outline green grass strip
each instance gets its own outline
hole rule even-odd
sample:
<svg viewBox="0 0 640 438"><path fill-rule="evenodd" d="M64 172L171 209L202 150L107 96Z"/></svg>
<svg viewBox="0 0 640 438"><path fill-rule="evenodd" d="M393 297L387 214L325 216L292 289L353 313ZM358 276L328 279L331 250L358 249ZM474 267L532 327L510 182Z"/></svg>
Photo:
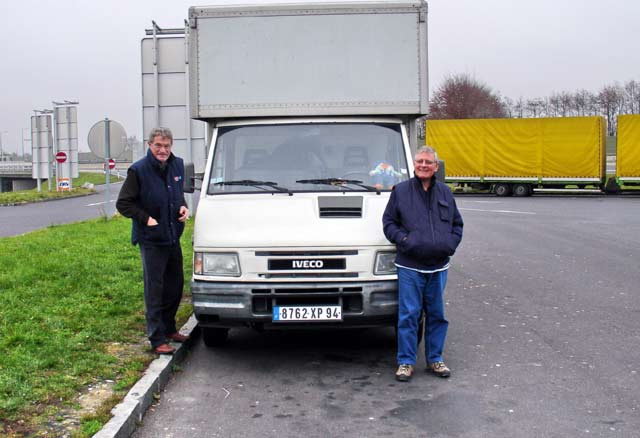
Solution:
<svg viewBox="0 0 640 438"><path fill-rule="evenodd" d="M89 384L114 379L116 389L124 391L134 383L148 362L154 358L144 340L144 310L141 265L138 248L130 244L130 219L116 218L111 220L99 219L68 225L55 226L17 237L0 238L0 368L0 436L3 432L3 418L8 423L28 418L32 428L44 425L61 412L74 406L78 394ZM186 282L191 276L191 224L182 239L184 252ZM137 354L118 354L113 345L137 344ZM182 306L180 313L183 322L191 312L190 306Z"/></svg>

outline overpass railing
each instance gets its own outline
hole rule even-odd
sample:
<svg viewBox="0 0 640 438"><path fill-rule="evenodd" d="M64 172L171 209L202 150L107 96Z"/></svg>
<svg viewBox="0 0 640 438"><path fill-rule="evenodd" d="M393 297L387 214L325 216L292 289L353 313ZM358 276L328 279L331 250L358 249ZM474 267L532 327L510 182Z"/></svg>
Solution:
<svg viewBox="0 0 640 438"><path fill-rule="evenodd" d="M0 162L0 176L5 175L9 175L32 176L32 163L26 162Z"/></svg>

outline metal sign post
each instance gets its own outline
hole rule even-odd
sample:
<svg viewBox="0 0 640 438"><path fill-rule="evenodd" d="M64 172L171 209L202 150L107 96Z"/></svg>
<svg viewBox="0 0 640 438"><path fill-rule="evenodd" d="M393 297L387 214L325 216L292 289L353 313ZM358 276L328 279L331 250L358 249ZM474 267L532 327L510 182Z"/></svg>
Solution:
<svg viewBox="0 0 640 438"><path fill-rule="evenodd" d="M105 203L105 212L107 217L111 217L110 196L110 169L108 168L108 164L110 157L110 120L106 117L104 121L105 125L104 133L105 131L105 164L104 166L106 178Z"/></svg>
<svg viewBox="0 0 640 438"><path fill-rule="evenodd" d="M110 203L110 167L111 155L117 156L122 153L125 147L127 138L124 129L118 122L105 118L104 120L94 124L89 133L88 138L88 144L92 152L97 156L104 159L104 167L106 179L105 198L105 214L109 217L113 216L114 211Z"/></svg>

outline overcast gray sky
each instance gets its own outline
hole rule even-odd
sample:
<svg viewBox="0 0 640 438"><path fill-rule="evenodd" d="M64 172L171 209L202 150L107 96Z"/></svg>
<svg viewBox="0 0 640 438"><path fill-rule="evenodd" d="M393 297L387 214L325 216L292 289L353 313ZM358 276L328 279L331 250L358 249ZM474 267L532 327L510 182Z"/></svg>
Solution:
<svg viewBox="0 0 640 438"><path fill-rule="evenodd" d="M55 0L0 0L0 130L4 149L13 152L20 150L22 127L27 135L33 109L51 108L51 100L76 99L80 101L78 109L80 150L85 151L88 131L94 123L106 117L121 122L128 134L141 138L140 41L153 18L161 27L181 27L189 6L218 3L264 3L270 0L212 0L199 2L192 0ZM449 74L468 73L511 99L548 96L555 91L572 91L582 88L593 91L616 81L640 80L639 26L640 2L635 0L483 0L430 0L429 5L429 52L430 90L436 88Z"/></svg>

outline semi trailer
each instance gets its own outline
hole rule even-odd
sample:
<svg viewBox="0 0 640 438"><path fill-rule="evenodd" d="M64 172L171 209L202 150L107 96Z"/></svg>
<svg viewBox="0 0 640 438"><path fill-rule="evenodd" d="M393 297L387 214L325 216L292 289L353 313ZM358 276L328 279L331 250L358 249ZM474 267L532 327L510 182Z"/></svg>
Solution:
<svg viewBox="0 0 640 438"><path fill-rule="evenodd" d="M490 190L498 196L530 196L535 188L584 188L588 186L601 190L607 190L605 126L604 117L590 117L495 119L431 120L426 122L426 142L437 150L439 156L446 164L446 181L459 185Z"/></svg>
<svg viewBox="0 0 640 438"><path fill-rule="evenodd" d="M616 181L619 186L636 186L640 185L640 115L620 115L617 119L616 167Z"/></svg>

